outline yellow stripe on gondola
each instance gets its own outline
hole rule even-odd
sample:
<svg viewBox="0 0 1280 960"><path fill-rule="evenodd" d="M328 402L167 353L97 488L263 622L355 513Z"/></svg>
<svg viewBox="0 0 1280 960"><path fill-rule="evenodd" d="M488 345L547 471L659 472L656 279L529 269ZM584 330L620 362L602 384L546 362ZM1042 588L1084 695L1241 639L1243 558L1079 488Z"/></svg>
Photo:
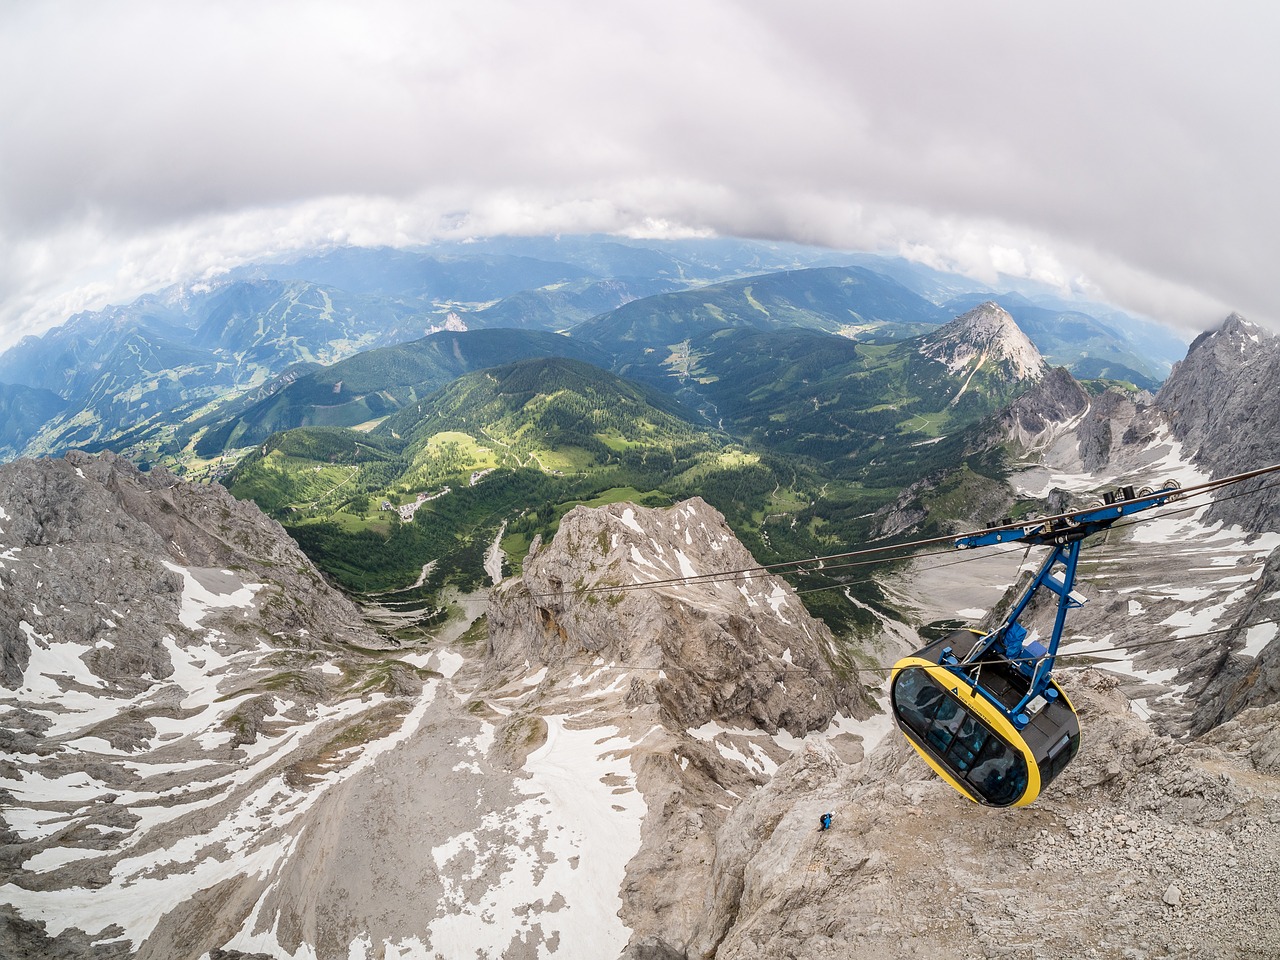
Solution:
<svg viewBox="0 0 1280 960"><path fill-rule="evenodd" d="M946 668L928 660L908 655L893 666L890 678L891 689L899 673L910 667L920 667L944 690L954 697L962 709L976 718L1022 755L1027 769L1027 787L1017 801L1007 806L1018 807L1027 805L1034 801L1040 792L1041 782L1039 766L1033 753L1020 733L1004 714L979 693L965 680ZM977 803L981 802L967 785L939 763L903 724L898 724L908 741L932 769L946 782L960 793Z"/></svg>

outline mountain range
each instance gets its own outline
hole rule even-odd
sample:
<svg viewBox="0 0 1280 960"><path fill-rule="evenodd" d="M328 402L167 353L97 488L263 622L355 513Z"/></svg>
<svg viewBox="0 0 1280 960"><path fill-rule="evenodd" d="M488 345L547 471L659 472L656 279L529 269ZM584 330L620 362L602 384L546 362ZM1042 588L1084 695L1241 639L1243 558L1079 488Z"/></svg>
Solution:
<svg viewBox="0 0 1280 960"><path fill-rule="evenodd" d="M614 369L652 359L646 350L665 350L724 326L820 330L863 339L914 336L961 313L956 296L992 297L993 291L978 283L899 260L745 241L624 241L600 237L499 239L413 250L341 248L284 262L247 265L216 281L183 284L124 305L81 314L43 335L28 337L0 355L0 384L51 391L63 404L5 408L0 431L13 455L53 454L70 448L113 449L135 458L189 468L205 460L214 442L193 446L214 425L235 416L297 364L330 364L365 350L407 342L441 330L515 329L529 331L573 331L573 338L606 345ZM1026 328L1044 354L1089 376L1104 376L1153 387L1183 351L1173 334L1133 317L1117 323L1102 306L1036 307L1011 294L1010 309L1026 312ZM305 417L268 424L280 428L311 422ZM627 356L626 344L644 341L640 356ZM658 335L675 337L656 348L647 342Z"/></svg>
<svg viewBox="0 0 1280 960"><path fill-rule="evenodd" d="M660 391L573 358L539 357L470 371L367 431L305 427L270 436L251 457L306 462L293 476L299 498L357 485L359 469L434 468L433 486L392 536L357 542L350 569L375 568L398 539L484 526L496 504L528 511L519 567L501 560L506 537L487 527L463 561L493 582L441 595L431 617L408 630L399 592L351 603L277 525L218 485L184 482L160 466L144 473L111 452L0 466L0 742L0 954L29 957L299 958L513 956L671 960L849 956L1130 958L1267 957L1280 951L1276 850L1280 842L1280 537L1272 483L1181 499L1086 542L1056 676L1082 719L1081 753L1030 809L997 812L968 802L942 783L894 730L887 715L887 666L941 629L993 624L1043 550L928 548L897 564L862 565L845 540L791 583L744 546L732 521L699 494L645 506L629 495L548 514L543 493L684 451L658 466L717 496L714 464L738 480L800 462L758 452ZM1276 389L1278 339L1236 316L1195 343L1157 394L1080 382L1036 359L1010 316L986 304L919 339L852 346L848 359L897 389L926 372L943 409L985 398L991 408L914 450L949 450L867 519L902 536L981 528L981 519L1068 509L1120 488L1179 480L1185 494L1205 479L1280 460L1257 403ZM837 629L811 612L822 593L867 605L868 629ZM559 451L591 457L578 479L528 462ZM790 504L763 526L773 538L819 519ZM492 467L485 475L451 473L450 459L478 455L480 425ZM1025 623L1043 635L1053 610L1034 608ZM855 591L860 579L877 583L874 604Z"/></svg>
<svg viewBox="0 0 1280 960"><path fill-rule="evenodd" d="M347 960L463 956L646 960L1038 956L1080 960L1255 960L1280 954L1280 487L1270 473L1205 496L1197 484L1280 462L1273 398L1280 387L1280 339L1235 314L1190 344L1111 310L1024 286L995 289L899 259L742 241L502 237L412 251L339 249L242 269L73 319L0 355L0 543L0 956L50 960ZM1066 511L1175 480L1175 499L1085 540L1056 676L1081 717L1081 752L1029 809L996 811L970 803L941 782L892 727L887 681L897 658L954 629L991 629L1045 554L1041 546L954 550L955 534ZM1056 611L1035 604L1023 623L1043 638Z"/></svg>
<svg viewBox="0 0 1280 960"><path fill-rule="evenodd" d="M225 482L235 495L253 499L287 528L319 563L349 590L377 592L416 586L422 599L449 585L473 590L484 568L473 559L480 546L500 546L510 569L517 569L534 536L549 536L572 506L630 499L657 505L697 494L722 511L757 555L768 560L816 554L865 536L876 526L876 513L913 479L962 464L993 483L1003 470L1000 450L973 438L983 419L1045 378L1050 369L1009 316L990 303L920 337L869 344L810 330L730 328L708 336L693 374L654 365L647 379L624 379L582 360L547 356L476 370L414 400L373 426L350 431L304 426L268 438L238 463ZM384 358L368 369L403 369L416 378L423 368L408 357L471 357L492 331L470 331L376 351L299 379L277 395L304 398L303 389L323 389L327 399L346 389L345 370L365 359ZM867 610L885 601L867 585L851 586L857 604L838 593L814 594L808 603L837 628L875 625ZM356 377L354 397L387 397L395 391ZM365 416L369 400L360 399L353 420ZM508 347L527 335L503 332ZM578 338L550 337L567 346Z"/></svg>

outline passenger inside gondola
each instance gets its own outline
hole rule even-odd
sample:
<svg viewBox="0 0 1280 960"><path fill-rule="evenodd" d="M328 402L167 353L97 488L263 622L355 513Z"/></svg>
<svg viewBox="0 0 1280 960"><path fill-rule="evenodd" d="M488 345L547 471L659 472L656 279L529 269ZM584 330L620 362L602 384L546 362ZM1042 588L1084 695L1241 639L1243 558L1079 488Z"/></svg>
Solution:
<svg viewBox="0 0 1280 960"><path fill-rule="evenodd" d="M903 670L897 678L893 690L894 709L901 723L926 745L931 755L959 781L963 782L981 802L997 806L1006 806L1020 799L1028 787L1028 767L1023 754L1008 745L984 723L944 690L924 669L914 667Z"/></svg>

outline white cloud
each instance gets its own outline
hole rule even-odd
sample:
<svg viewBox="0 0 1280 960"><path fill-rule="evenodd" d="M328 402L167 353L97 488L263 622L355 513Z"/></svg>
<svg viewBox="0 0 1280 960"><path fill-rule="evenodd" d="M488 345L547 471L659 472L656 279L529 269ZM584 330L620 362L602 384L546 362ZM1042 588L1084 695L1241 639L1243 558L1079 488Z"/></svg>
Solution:
<svg viewBox="0 0 1280 960"><path fill-rule="evenodd" d="M1207 326L1235 308L1266 324L1280 319L1280 297L1270 280L1280 206L1270 167L1280 143L1280 121L1271 103L1280 69L1269 47L1278 15L1272 4L1240 4L1210 11L1184 2L1078 3L1067 9L1008 2L908 2L874 7L828 2L512 2L222 3L8 4L0 17L0 344L61 319L69 312L266 254L327 242L404 244L471 232L721 232L862 248L900 249L985 276L1004 273L1093 290L1124 305L1186 326Z"/></svg>

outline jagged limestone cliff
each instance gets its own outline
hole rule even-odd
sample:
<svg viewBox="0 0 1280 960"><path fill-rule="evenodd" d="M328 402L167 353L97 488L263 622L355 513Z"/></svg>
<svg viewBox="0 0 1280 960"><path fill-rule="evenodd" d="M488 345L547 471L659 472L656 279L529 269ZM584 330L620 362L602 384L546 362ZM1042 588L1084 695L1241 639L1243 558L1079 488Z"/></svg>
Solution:
<svg viewBox="0 0 1280 960"><path fill-rule="evenodd" d="M1195 462L1215 476L1229 475L1280 463L1280 424L1275 401L1280 360L1280 339L1236 314L1230 315L1217 330L1200 335L1191 345L1185 359L1176 365L1155 399L1155 406L1165 415L1175 438L1182 442ZM1257 494L1223 501L1210 512L1210 518L1249 529L1280 532L1280 491L1266 479L1251 484Z"/></svg>
<svg viewBox="0 0 1280 960"><path fill-rule="evenodd" d="M827 626L811 617L787 582L760 569L718 512L696 497L669 510L655 511L621 503L598 509L578 507L565 516L553 542L528 556L523 575L494 592L489 612L491 669L502 669L514 661L578 667L595 659L648 672L635 696L654 700L676 728L697 727L709 721L760 728L771 734L783 729L797 737L826 726L837 712L865 718L871 711L847 652L839 651Z"/></svg>

